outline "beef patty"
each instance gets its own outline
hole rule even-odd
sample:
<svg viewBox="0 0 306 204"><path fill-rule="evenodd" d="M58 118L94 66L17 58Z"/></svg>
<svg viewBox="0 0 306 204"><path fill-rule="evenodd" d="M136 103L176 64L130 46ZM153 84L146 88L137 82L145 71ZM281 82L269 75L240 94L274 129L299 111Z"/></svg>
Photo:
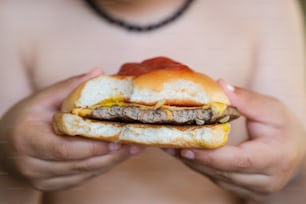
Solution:
<svg viewBox="0 0 306 204"><path fill-rule="evenodd" d="M225 123L237 118L240 116L236 108L231 106L227 106L223 113L221 114L210 106L194 107L183 107L163 106L156 108L149 106L145 106L133 105L127 104L129 105L117 105L101 107L95 108L87 117L92 119L105 120L125 122L131 122L155 124L165 124L188 125L199 125L210 124Z"/></svg>

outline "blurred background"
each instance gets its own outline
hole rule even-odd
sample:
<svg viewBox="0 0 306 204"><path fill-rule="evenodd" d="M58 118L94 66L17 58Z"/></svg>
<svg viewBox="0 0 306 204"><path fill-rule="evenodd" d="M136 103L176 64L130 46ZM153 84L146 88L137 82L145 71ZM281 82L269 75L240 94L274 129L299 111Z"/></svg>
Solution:
<svg viewBox="0 0 306 204"><path fill-rule="evenodd" d="M304 21L305 29L306 27L306 0L300 0L301 4L303 8L304 14ZM306 36L306 29L305 30L305 38Z"/></svg>
<svg viewBox="0 0 306 204"><path fill-rule="evenodd" d="M306 22L306 0L300 0L301 3L304 11L304 16L305 18L304 17L305 21ZM306 23L304 24L306 25Z"/></svg>

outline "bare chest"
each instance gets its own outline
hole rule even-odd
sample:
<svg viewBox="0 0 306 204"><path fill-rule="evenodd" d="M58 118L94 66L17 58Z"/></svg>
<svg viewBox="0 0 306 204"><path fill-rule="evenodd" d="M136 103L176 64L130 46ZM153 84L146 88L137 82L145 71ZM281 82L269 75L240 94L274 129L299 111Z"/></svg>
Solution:
<svg viewBox="0 0 306 204"><path fill-rule="evenodd" d="M37 89L45 87L65 78L89 71L92 67L102 67L107 74L116 73L121 65L126 62L141 61L148 58L158 56L166 56L186 64L195 70L206 73L216 79L223 78L236 85L246 86L253 68L252 64L254 59L254 42L248 30L233 24L210 13L203 14L203 10L199 7L194 7L187 15L170 25L154 32L142 33L133 33L127 32L117 27L110 26L101 20L90 15L73 18L75 14L71 14L70 18L56 18L48 23L42 34L44 38L40 40L32 66L33 80ZM108 203L126 203L126 198L129 197L129 201L137 203L155 203L156 198L165 202L162 203L197 203L204 199L211 203L236 203L229 195L212 184L204 177L190 170L177 161L156 150L150 150L135 159L128 161L109 173L83 186L67 191L50 195L54 203L73 200L74 203L83 203L84 196L91 199L91 203L103 202ZM135 188L130 188L132 183ZM118 192L123 196L118 197Z"/></svg>
<svg viewBox="0 0 306 204"><path fill-rule="evenodd" d="M116 73L122 63L140 61L148 58L158 56L166 56L186 64L198 71L206 73L216 79L223 78L237 85L245 86L249 78L251 72L254 55L254 42L248 30L221 19L217 16L213 16L211 13L203 14L200 8L193 8L188 15L157 31L145 33L132 33L105 23L102 19L95 18L94 16L86 16L82 19L69 20L65 19L59 24L55 24L55 22L50 22L50 26L45 31L44 38L39 44L33 66L33 76L34 84L38 89L56 82L62 79L85 72L95 67L102 67L107 74Z"/></svg>

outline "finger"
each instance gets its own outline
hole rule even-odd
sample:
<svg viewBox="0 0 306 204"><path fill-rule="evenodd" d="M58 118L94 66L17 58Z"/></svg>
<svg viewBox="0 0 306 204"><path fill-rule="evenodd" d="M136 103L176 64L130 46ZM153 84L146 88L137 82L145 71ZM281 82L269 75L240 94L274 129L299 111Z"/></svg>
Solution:
<svg viewBox="0 0 306 204"><path fill-rule="evenodd" d="M272 97L264 95L238 87L234 87L223 80L219 80L219 83L223 88L226 94L229 98L233 106L236 106L242 115L248 118L247 119L258 122L266 124L270 124L279 126L280 120L283 116L282 115L286 109L283 104L276 99Z"/></svg>
<svg viewBox="0 0 306 204"><path fill-rule="evenodd" d="M26 165L24 165L23 171L26 177L43 179L53 177L60 177L70 175L79 174L87 172L94 172L103 170L107 171L116 164L130 157L129 151L129 147L125 146L119 150L101 156L97 156L82 160L58 161L48 161L35 158L29 158ZM28 167L37 166L36 171L34 171Z"/></svg>
<svg viewBox="0 0 306 204"><path fill-rule="evenodd" d="M53 161L81 160L96 156L104 155L112 151L120 150L121 145L117 143L109 143L101 141L87 139L79 137L55 136L57 139L47 142L41 143L44 144L40 146L34 145L32 146L33 156L37 155L41 159Z"/></svg>
<svg viewBox="0 0 306 204"><path fill-rule="evenodd" d="M182 157L192 160L199 163L219 170L226 171L240 172L251 173L256 173L260 172L264 169L268 172L269 168L279 159L274 156L273 151L270 144L259 140L251 140L253 141L248 141L238 146L226 146L216 149L212 150L200 149L185 149L181 151ZM266 156L269 155L269 157Z"/></svg>
<svg viewBox="0 0 306 204"><path fill-rule="evenodd" d="M242 198L246 198L248 201L250 197L252 200L260 202L261 201L263 197L267 196L267 193L263 192L259 189L258 191L251 190L247 187L243 186L232 185L234 184L230 183L220 180L214 180L216 181L212 181L224 189L228 190L228 191L232 192ZM240 203L245 203L245 200L244 200Z"/></svg>
<svg viewBox="0 0 306 204"><path fill-rule="evenodd" d="M44 124L44 120L48 121L51 114L42 114L45 117L39 117L45 119L41 120L38 120L31 116L29 120L32 122L26 127L28 130L25 135L22 136L23 140L19 141L19 145L25 153L30 155L30 156L45 160L55 161L76 160L80 160L95 156L103 155L109 152L120 150L119 149L123 146L119 143L105 142L101 140L97 140L76 136L62 136L56 135L53 131L52 127ZM129 147L129 153L133 155L137 154L143 151L145 147L137 145L129 145L125 144ZM34 113L36 114L40 114L42 113Z"/></svg>
<svg viewBox="0 0 306 204"><path fill-rule="evenodd" d="M272 182L269 182L270 177L268 176L256 173L240 173L220 170L205 166L201 165L202 164L195 163L189 160L184 160L184 164L185 163L190 167L207 176L213 180L214 182L220 181L232 184L233 185L238 186L249 189L249 190L259 192L267 192L269 185L267 185L267 184Z"/></svg>
<svg viewBox="0 0 306 204"><path fill-rule="evenodd" d="M68 175L63 177L58 177L50 178L46 180L37 180L33 182L32 183L32 184L37 190L42 191L55 191L68 189L79 185L97 176L98 176L104 172L104 170L100 170L98 171L81 173L81 174Z"/></svg>
<svg viewBox="0 0 306 204"><path fill-rule="evenodd" d="M72 77L57 83L53 85L42 90L35 95L35 99L34 102L37 107L37 102L40 103L40 108L44 108L42 109L55 107L59 108L62 102L67 96L70 93L79 85L83 82L92 78L100 75L104 72L99 68L95 68L93 69L87 73L82 75Z"/></svg>
<svg viewBox="0 0 306 204"><path fill-rule="evenodd" d="M47 126L39 124L33 124L33 121L27 132L27 135L23 135L24 139L23 142L27 144L21 144L22 148L26 148L24 151L30 155L37 158L46 160L55 161L76 160L80 160L95 156L103 155L111 151L117 150L121 148L121 145L118 143L111 143L79 137L65 136L58 136L53 133L52 127Z"/></svg>

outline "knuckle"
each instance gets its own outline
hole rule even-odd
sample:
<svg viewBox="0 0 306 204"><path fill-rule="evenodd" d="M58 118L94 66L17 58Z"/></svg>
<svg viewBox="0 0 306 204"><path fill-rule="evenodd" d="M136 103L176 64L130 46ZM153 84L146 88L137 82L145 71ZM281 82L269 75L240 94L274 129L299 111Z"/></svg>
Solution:
<svg viewBox="0 0 306 204"><path fill-rule="evenodd" d="M253 166L252 161L249 156L245 155L241 155L241 156L236 158L234 165L234 168L237 169L248 169L252 167Z"/></svg>
<svg viewBox="0 0 306 204"><path fill-rule="evenodd" d="M65 160L69 159L70 153L69 148L69 144L66 142L59 142L54 144L53 145L53 156L57 159L61 160Z"/></svg>

